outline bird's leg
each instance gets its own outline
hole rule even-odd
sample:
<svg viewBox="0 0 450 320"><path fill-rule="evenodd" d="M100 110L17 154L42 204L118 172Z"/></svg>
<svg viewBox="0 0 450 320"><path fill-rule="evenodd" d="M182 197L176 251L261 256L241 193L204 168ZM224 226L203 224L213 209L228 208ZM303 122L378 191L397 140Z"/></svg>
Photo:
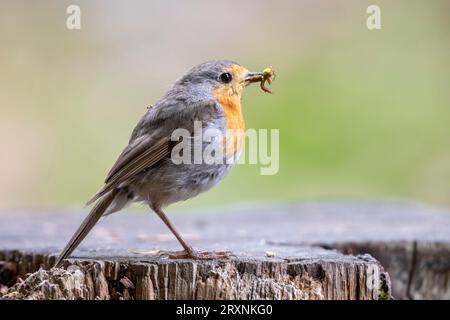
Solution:
<svg viewBox="0 0 450 320"><path fill-rule="evenodd" d="M198 260L226 259L231 255L230 252L199 252L195 251L192 247L188 245L174 227L160 207L154 205L150 205L150 207L161 219L170 230L177 239L184 249L184 251L180 252L162 252L161 255L165 255L169 257L169 258L180 259L186 258Z"/></svg>
<svg viewBox="0 0 450 320"><path fill-rule="evenodd" d="M187 256L194 255L194 251L191 246L188 245L177 231L170 221L162 210L162 209L157 206L150 205L151 208L161 219L180 243L184 249Z"/></svg>

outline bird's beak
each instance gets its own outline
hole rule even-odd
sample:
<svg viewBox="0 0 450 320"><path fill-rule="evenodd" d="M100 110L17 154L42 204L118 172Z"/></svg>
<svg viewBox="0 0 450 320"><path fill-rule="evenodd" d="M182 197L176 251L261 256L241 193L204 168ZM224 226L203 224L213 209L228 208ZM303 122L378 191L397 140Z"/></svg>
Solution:
<svg viewBox="0 0 450 320"><path fill-rule="evenodd" d="M263 74L262 72L249 72L243 79L242 81L247 85L251 83L257 82L261 82L261 79L262 81L264 75Z"/></svg>

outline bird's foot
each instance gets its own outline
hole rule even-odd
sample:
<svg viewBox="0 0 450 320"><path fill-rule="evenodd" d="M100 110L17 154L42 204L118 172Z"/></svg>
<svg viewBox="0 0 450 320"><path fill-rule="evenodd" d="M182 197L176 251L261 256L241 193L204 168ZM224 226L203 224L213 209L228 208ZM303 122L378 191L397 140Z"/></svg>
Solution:
<svg viewBox="0 0 450 320"><path fill-rule="evenodd" d="M223 260L230 259L233 255L230 251L204 251L204 252L192 250L187 251L186 249L182 251L159 251L158 254L159 256L166 257L170 259L182 259L205 260Z"/></svg>

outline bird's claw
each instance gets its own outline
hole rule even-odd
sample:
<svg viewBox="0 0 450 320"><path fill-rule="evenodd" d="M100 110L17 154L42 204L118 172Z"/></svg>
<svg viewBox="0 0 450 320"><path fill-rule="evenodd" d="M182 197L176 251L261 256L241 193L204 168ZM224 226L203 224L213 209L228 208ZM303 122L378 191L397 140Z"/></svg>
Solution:
<svg viewBox="0 0 450 320"><path fill-rule="evenodd" d="M184 250L182 251L160 251L156 254L159 256L164 257L171 259L181 259L204 260L224 260L229 259L234 255L229 251L216 251L218 252L212 251L213 252L207 251L202 252L198 251L193 251L195 250L189 251Z"/></svg>

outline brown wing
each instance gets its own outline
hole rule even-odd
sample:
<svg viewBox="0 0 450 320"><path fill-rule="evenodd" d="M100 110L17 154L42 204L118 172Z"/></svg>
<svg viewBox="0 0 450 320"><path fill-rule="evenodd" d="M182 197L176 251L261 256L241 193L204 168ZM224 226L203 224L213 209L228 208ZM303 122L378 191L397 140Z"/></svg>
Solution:
<svg viewBox="0 0 450 320"><path fill-rule="evenodd" d="M154 139L149 135L144 135L131 142L120 155L108 173L106 177L104 183L108 183L114 175L115 175L131 161L137 156L146 150L152 144Z"/></svg>
<svg viewBox="0 0 450 320"><path fill-rule="evenodd" d="M191 124L195 119L200 120L206 123L212 121L223 119L223 111L214 100L201 102L196 104L181 104L180 95L184 93L177 91L173 97L169 94L156 105L150 109L138 124L133 132L130 142L119 157L108 174L103 188L88 201L87 205L91 204L110 191L120 186L123 182L137 174L143 170L154 165L166 156L170 154L171 148L170 137L174 129L179 128L185 128ZM164 122L164 126L160 125Z"/></svg>
<svg viewBox="0 0 450 320"><path fill-rule="evenodd" d="M129 145L119 157L107 176L104 187L87 202L88 206L110 191L118 187L122 183L145 169L155 164L170 153L169 138L161 138L155 142L153 138L149 136L145 136L137 140L131 145Z"/></svg>

